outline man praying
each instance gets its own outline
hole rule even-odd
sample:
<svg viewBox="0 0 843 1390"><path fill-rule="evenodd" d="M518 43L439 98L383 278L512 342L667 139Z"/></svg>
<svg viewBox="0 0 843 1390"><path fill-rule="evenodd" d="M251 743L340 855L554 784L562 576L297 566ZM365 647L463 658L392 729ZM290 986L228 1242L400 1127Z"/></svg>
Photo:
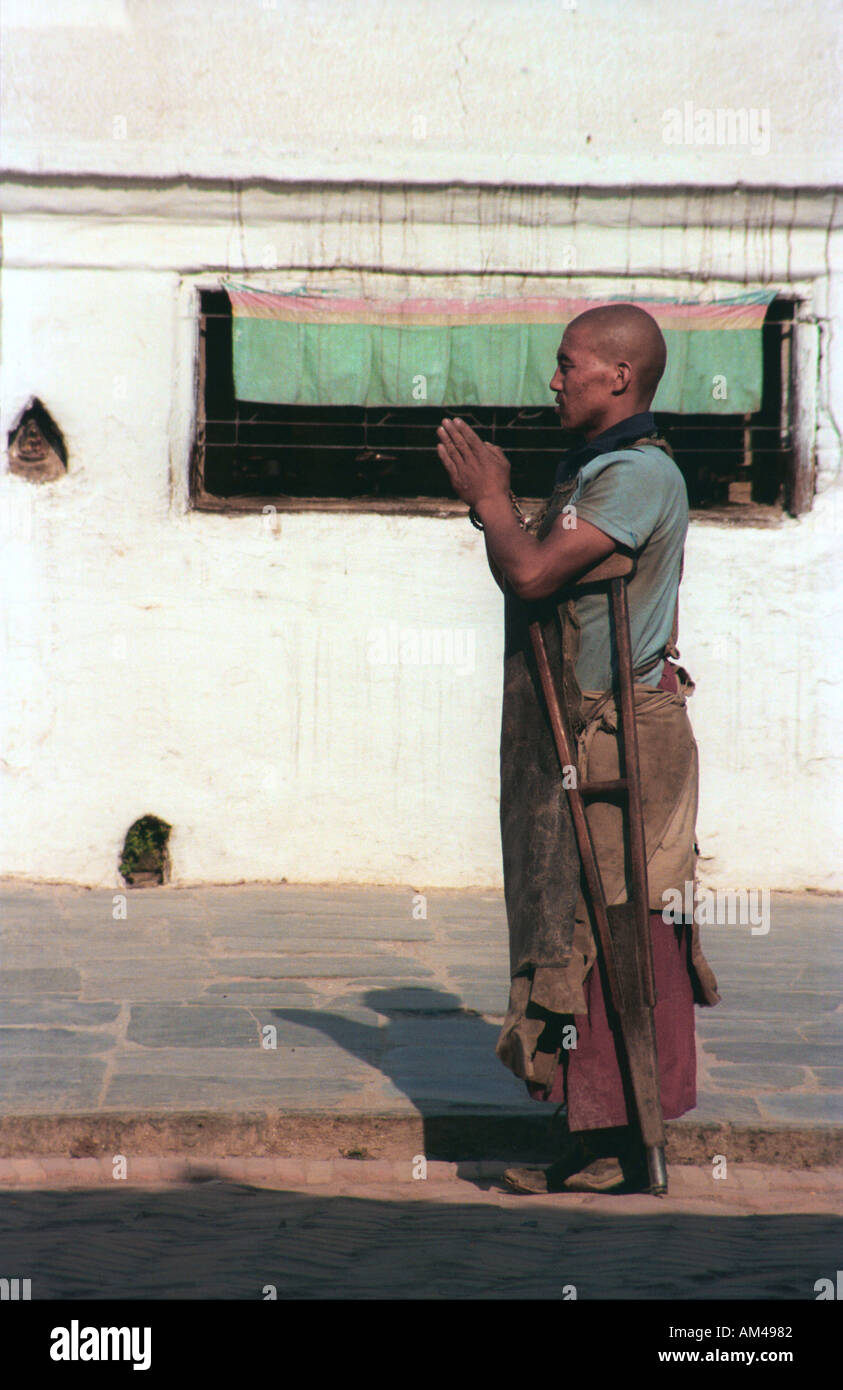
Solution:
<svg viewBox="0 0 843 1390"><path fill-rule="evenodd" d="M649 409L666 364L666 343L654 318L638 305L598 306L577 316L565 329L550 386L562 428L572 437L547 503L527 523L513 503L508 459L458 418L442 420L437 452L475 525L483 529L489 566L505 597L504 687L500 755L503 870L510 943L510 998L496 1053L538 1100L556 1102L561 1132L557 1157L549 1169L509 1168L504 1179L517 1192L645 1190L649 1182L618 1027L598 955L590 907L581 890L581 868L565 787L528 636L529 623L540 618L549 655L577 743L576 785L618 778L617 661L605 588L572 583L618 549L637 561L628 588L636 721L639 747L656 1003L654 1014L663 1116L674 1119L696 1105L694 1003L715 1004L719 997L693 922L664 920L665 893L695 879L698 755L685 704L694 684L673 662L677 600L689 514L685 483ZM608 904L628 901L630 886L621 807L606 801L590 803L586 811Z"/></svg>

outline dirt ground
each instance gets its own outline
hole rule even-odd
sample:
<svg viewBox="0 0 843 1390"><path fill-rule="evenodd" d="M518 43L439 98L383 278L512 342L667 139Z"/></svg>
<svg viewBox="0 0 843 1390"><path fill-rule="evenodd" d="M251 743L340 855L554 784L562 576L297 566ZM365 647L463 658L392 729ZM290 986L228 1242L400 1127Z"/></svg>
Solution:
<svg viewBox="0 0 843 1390"><path fill-rule="evenodd" d="M508 1193L497 1178L367 1182L366 1165L344 1161L333 1176L280 1190L277 1177L244 1183L196 1170L193 1181L73 1188L4 1187L0 1192L0 1269L32 1280L32 1299L73 1299L525 1299L589 1299L816 1300L815 1282L835 1276L843 1237L842 1178L828 1169L810 1174L767 1167L743 1168L719 1185L695 1168L672 1169L669 1197L568 1195L533 1198Z"/></svg>

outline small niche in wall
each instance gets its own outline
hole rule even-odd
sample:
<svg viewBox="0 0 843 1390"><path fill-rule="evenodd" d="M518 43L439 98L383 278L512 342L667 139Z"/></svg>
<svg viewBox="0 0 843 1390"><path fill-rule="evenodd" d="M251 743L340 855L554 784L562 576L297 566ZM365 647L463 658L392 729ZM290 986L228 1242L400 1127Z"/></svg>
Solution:
<svg viewBox="0 0 843 1390"><path fill-rule="evenodd" d="M127 885L137 888L169 882L171 870L168 842L172 825L154 815L148 814L136 820L126 833L120 864L120 871Z"/></svg>
<svg viewBox="0 0 843 1390"><path fill-rule="evenodd" d="M10 432L8 437L9 471L33 482L41 483L56 480L67 473L67 451L62 433L40 400L33 396Z"/></svg>

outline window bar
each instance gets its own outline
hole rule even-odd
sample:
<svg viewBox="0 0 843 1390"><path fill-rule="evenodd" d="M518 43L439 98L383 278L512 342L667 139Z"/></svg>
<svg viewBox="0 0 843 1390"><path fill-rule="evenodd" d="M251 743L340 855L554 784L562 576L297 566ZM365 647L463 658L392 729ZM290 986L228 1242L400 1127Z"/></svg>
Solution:
<svg viewBox="0 0 843 1390"><path fill-rule="evenodd" d="M780 365L781 397L779 430L780 446L783 451L789 451L791 447L792 364L792 322L785 322L782 326L780 345Z"/></svg>

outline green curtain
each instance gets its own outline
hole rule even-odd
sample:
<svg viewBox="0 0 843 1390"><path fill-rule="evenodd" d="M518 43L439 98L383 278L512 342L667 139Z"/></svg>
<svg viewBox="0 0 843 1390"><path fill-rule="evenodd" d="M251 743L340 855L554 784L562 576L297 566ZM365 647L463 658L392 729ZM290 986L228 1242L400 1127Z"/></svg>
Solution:
<svg viewBox="0 0 843 1390"><path fill-rule="evenodd" d="M236 398L261 403L372 406L455 405L459 404L549 406L553 399L549 386L565 322L470 322L470 305L464 322L396 324L392 322L330 321L330 296L321 301L314 312L322 321L291 321L273 314L299 313L304 300L278 295L249 290L239 302L230 289L233 307L233 367ZM702 327L723 305L689 306L693 327L662 327L668 350L668 365L654 401L654 410L679 413L743 414L760 408L762 381L761 321L772 294L755 292L729 301L730 305L749 306L749 313L737 317L740 325L752 318L754 326ZM685 312L681 307L670 312L672 323Z"/></svg>

